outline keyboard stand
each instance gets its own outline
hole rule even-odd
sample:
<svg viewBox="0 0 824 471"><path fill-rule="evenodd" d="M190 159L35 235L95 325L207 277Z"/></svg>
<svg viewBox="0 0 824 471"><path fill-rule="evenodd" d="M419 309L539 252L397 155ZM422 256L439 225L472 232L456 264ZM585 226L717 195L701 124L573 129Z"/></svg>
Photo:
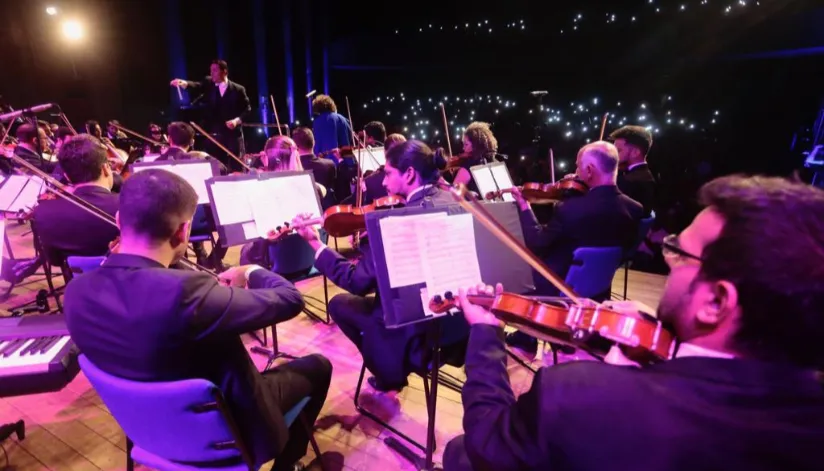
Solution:
<svg viewBox="0 0 824 471"><path fill-rule="evenodd" d="M25 424L23 420L19 420L14 423L10 423L0 426L0 443L2 443L6 440L12 436L12 434L15 434L19 442L25 438Z"/></svg>

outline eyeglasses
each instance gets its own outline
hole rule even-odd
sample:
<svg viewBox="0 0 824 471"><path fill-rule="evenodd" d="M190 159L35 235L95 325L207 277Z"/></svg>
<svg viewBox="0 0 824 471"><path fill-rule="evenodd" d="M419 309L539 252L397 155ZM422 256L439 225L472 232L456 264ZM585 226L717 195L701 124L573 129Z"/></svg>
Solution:
<svg viewBox="0 0 824 471"><path fill-rule="evenodd" d="M662 254L666 257L676 257L694 260L699 262L703 261L701 256L698 256L690 253L681 248L680 242L677 234L670 234L663 239L662 244Z"/></svg>

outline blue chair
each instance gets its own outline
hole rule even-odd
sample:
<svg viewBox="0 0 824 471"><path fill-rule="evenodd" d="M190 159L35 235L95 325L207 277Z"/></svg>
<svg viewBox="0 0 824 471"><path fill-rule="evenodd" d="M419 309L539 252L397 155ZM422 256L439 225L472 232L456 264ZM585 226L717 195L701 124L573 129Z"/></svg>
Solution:
<svg viewBox="0 0 824 471"><path fill-rule="evenodd" d="M213 225L208 216L206 210L206 205L197 205L193 219L189 239L189 243L210 242L213 252L216 247L217 243L214 238L213 231Z"/></svg>
<svg viewBox="0 0 824 471"><path fill-rule="evenodd" d="M66 258L66 266L63 271L69 274L66 278L67 281L71 280L74 276L91 272L99 268L106 259L106 256L70 256Z"/></svg>
<svg viewBox="0 0 824 471"><path fill-rule="evenodd" d="M80 367L127 436L127 470L134 471L134 461L161 471L235 471L256 470L264 463L256 463L240 436L239 431L220 389L205 379L193 379L170 382L138 382L115 377L99 369L83 355L79 355ZM312 432L301 413L309 400L308 396L283 415L289 428L299 417L308 431L313 448L320 461L321 453ZM221 465L198 466L197 463L231 463Z"/></svg>
<svg viewBox="0 0 824 471"><path fill-rule="evenodd" d="M637 252L639 245L644 241L655 220L655 213L654 210L649 218L642 219L639 223L637 235L636 239L633 245L628 249L624 255L622 263L624 268L624 276L623 299L627 300L628 280L628 269Z"/></svg>
<svg viewBox="0 0 824 471"><path fill-rule="evenodd" d="M272 271L285 277L291 281L295 282L315 277L322 274L315 267L315 250L301 237L297 234L290 234L274 243L268 245L266 262ZM308 308L303 309L305 313L311 317L328 325L332 322L327 312L329 303L327 278L323 274L324 298L324 311L326 315L325 319L321 318L319 314ZM328 240L328 233L320 229L320 240L325 244ZM312 301L321 302L319 300L309 297Z"/></svg>
<svg viewBox="0 0 824 471"><path fill-rule="evenodd" d="M583 297L592 298L598 301L604 296L608 298L616 271L620 266L624 252L621 247L580 247L573 252L573 260L566 277L565 281L578 294Z"/></svg>

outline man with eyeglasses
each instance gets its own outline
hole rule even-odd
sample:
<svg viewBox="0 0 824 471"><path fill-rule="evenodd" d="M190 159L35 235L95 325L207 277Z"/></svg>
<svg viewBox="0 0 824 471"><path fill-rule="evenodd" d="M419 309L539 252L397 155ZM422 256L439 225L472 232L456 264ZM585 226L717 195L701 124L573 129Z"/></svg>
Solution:
<svg viewBox="0 0 824 471"><path fill-rule="evenodd" d="M465 435L449 442L444 455L445 470L481 469L602 470L822 470L821 450L824 439L824 393L820 372L824 358L824 191L780 178L727 176L706 184L699 193L705 208L681 234L665 240L665 257L671 269L657 313L680 341L672 360L645 366L619 366L596 362L577 362L539 369L530 390L516 399L508 381L502 325L487 309L469 303L464 292L458 296L467 321L472 325L466 363L467 380L463 389ZM649 309L634 302L614 302L605 306L632 316Z"/></svg>

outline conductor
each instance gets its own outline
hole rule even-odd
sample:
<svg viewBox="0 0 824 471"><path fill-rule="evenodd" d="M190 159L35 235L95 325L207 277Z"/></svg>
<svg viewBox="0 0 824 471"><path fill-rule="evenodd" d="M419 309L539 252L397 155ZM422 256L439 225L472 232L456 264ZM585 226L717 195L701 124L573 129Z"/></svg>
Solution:
<svg viewBox="0 0 824 471"><path fill-rule="evenodd" d="M250 101L243 86L228 79L228 64L222 60L214 60L210 67L210 75L207 81L200 82L177 79L172 80L170 84L173 87L200 89L203 93L193 101L202 99L204 103L204 128L219 142L235 155L240 156L245 153L241 123L251 110ZM221 160L231 169L237 166L236 162L216 149L208 149L209 155L223 156Z"/></svg>

